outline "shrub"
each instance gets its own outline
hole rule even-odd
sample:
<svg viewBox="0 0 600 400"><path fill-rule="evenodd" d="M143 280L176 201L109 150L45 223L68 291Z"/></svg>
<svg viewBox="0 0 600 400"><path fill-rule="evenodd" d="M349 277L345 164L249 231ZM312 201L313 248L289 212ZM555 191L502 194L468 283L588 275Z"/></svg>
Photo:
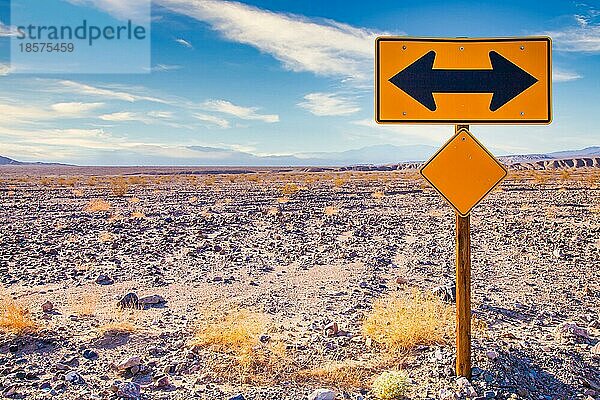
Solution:
<svg viewBox="0 0 600 400"><path fill-rule="evenodd" d="M286 355L285 346L280 341L270 338L264 341L260 340L261 335L266 333L270 320L267 315L248 311L249 310L234 310L220 316L215 316L214 312L208 313L204 315L191 344L195 352L203 350L215 353L215 357L210 357L212 361L206 366L218 375L235 382L250 383L266 383L275 382L292 366Z"/></svg>
<svg viewBox="0 0 600 400"><path fill-rule="evenodd" d="M418 345L426 345L446 343L453 333L454 321L454 310L452 306L445 303L437 297L430 293L425 293L415 290L403 295L393 295L375 303L373 309L366 319L363 325L363 333L374 341L392 351L408 350Z"/></svg>
<svg viewBox="0 0 600 400"><path fill-rule="evenodd" d="M325 215L330 216L331 216L338 213L340 211L334 206L326 206L324 210Z"/></svg>
<svg viewBox="0 0 600 400"><path fill-rule="evenodd" d="M120 197L122 197L126 195L128 191L129 187L129 185L127 181L124 177L117 177L113 179L112 179L110 183L110 188L113 195Z"/></svg>
<svg viewBox="0 0 600 400"><path fill-rule="evenodd" d="M89 202L84 208L85 213L86 212L95 212L108 211L111 207L110 203L104 200L100 199L94 199Z"/></svg>
<svg viewBox="0 0 600 400"><path fill-rule="evenodd" d="M300 190L298 186L296 184L292 183L288 183L281 189L282 193L284 196L288 196L292 195L296 193Z"/></svg>
<svg viewBox="0 0 600 400"><path fill-rule="evenodd" d="M19 335L33 332L37 329L37 325L31 317L28 309L22 305L7 297L0 297L0 331L8 333L18 334Z"/></svg>
<svg viewBox="0 0 600 400"><path fill-rule="evenodd" d="M410 387L410 381L408 376L405 372L399 371L385 371L373 382L372 392L375 397L381 400L395 400L402 399L408 391Z"/></svg>

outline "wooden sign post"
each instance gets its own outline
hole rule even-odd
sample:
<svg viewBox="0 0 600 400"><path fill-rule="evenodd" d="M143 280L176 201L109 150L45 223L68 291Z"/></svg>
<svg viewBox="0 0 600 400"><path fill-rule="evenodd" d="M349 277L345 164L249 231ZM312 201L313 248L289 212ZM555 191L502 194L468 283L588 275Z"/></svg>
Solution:
<svg viewBox="0 0 600 400"><path fill-rule="evenodd" d="M471 380L471 272L470 235L470 215L462 216L456 212L456 344L457 348L456 355L456 375L466 377ZM468 125L464 126L456 125L455 130L456 135L463 128L468 130Z"/></svg>

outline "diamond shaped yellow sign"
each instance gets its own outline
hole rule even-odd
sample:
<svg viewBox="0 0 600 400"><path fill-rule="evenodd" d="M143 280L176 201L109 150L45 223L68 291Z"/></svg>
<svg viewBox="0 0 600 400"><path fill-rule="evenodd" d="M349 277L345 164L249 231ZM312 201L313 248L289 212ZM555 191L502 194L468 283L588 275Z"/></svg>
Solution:
<svg viewBox="0 0 600 400"><path fill-rule="evenodd" d="M466 129L462 128L421 168L420 173L450 204L462 216L468 215L472 209L506 177L508 170Z"/></svg>

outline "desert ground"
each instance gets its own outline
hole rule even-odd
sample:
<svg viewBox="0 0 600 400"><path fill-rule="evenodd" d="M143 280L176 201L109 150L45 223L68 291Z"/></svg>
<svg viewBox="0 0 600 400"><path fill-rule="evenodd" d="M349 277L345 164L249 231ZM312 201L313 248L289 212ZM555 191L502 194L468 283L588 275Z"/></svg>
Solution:
<svg viewBox="0 0 600 400"><path fill-rule="evenodd" d="M509 172L509 178L476 208L471 214L472 266L473 380L454 377L454 215L450 206L413 171L254 170L222 171L171 169L7 166L0 168L0 314L0 394L12 399L294 399L532 399L600 399L600 170L596 168ZM381 391L385 371L391 371L395 390Z"/></svg>

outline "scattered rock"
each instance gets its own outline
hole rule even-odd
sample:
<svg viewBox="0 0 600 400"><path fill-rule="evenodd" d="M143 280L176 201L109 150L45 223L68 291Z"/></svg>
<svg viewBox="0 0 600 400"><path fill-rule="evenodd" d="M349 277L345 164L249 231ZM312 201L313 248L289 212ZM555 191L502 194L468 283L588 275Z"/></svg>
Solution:
<svg viewBox="0 0 600 400"><path fill-rule="evenodd" d="M137 293L130 292L125 295L117 304L118 307L123 308L131 308L133 309L140 308L139 300L137 295L135 294Z"/></svg>
<svg viewBox="0 0 600 400"><path fill-rule="evenodd" d="M65 376L65 381L66 381L72 384L84 384L85 382L78 372L74 371L69 371Z"/></svg>
<svg viewBox="0 0 600 400"><path fill-rule="evenodd" d="M395 280L396 284L400 285L404 285L404 284L408 283L408 279L407 279L403 277L397 276Z"/></svg>
<svg viewBox="0 0 600 400"><path fill-rule="evenodd" d="M156 295L152 295L141 297L138 301L139 305L143 307L144 306L148 305L149 306L162 304L166 303L166 301L162 296L155 294Z"/></svg>
<svg viewBox="0 0 600 400"><path fill-rule="evenodd" d="M338 334L339 330L338 325L336 322L332 322L328 324L327 324L324 329L324 335L328 337L332 337Z"/></svg>
<svg viewBox="0 0 600 400"><path fill-rule="evenodd" d="M160 389L162 389L171 386L171 384L170 379L168 375L162 375L156 379L154 384L155 388Z"/></svg>
<svg viewBox="0 0 600 400"><path fill-rule="evenodd" d="M596 356L600 356L600 342L598 342L592 347L590 351L592 355Z"/></svg>
<svg viewBox="0 0 600 400"><path fill-rule="evenodd" d="M101 274L96 278L95 282L100 285L110 285L114 284L114 280L109 276L105 274Z"/></svg>
<svg viewBox="0 0 600 400"><path fill-rule="evenodd" d="M488 350L487 352L486 350L486 355L489 360L494 361L498 359L499 355L495 350Z"/></svg>
<svg viewBox="0 0 600 400"><path fill-rule="evenodd" d="M136 400L140 398L141 394L141 388L139 384L134 382L125 382L118 384L117 389L117 393L116 391L117 396L130 400Z"/></svg>
<svg viewBox="0 0 600 400"><path fill-rule="evenodd" d="M54 306L52 302L48 301L46 301L46 302L42 304L42 311L46 313L52 312L54 310Z"/></svg>
<svg viewBox="0 0 600 400"><path fill-rule="evenodd" d="M98 359L99 356L97 352L91 349L85 349L82 353L83 357L86 359L90 360L94 360Z"/></svg>
<svg viewBox="0 0 600 400"><path fill-rule="evenodd" d="M456 379L456 383L459 389L460 393L461 394L465 396L470 398L478 396L477 395L477 393L469 381L466 377L459 377Z"/></svg>
<svg viewBox="0 0 600 400"><path fill-rule="evenodd" d="M309 400L334 400L335 398L335 392L331 390L327 389L315 389L309 396Z"/></svg>
<svg viewBox="0 0 600 400"><path fill-rule="evenodd" d="M121 371L131 368L135 366L139 366L141 363L141 358L138 356L131 356L133 357L126 358L122 360L117 365L116 363L116 368Z"/></svg>
<svg viewBox="0 0 600 400"><path fill-rule="evenodd" d="M2 393L3 397L9 397L14 396L17 392L16 393L17 386L15 385L9 385L4 389Z"/></svg>
<svg viewBox="0 0 600 400"><path fill-rule="evenodd" d="M581 343L589 339L589 335L586 329L578 326L575 322L564 322L556 328L556 337L562 341L573 341Z"/></svg>
<svg viewBox="0 0 600 400"><path fill-rule="evenodd" d="M448 284L436 287L432 290L433 294L441 299L446 302L454 303L456 300L456 287L455 283L448 283Z"/></svg>

